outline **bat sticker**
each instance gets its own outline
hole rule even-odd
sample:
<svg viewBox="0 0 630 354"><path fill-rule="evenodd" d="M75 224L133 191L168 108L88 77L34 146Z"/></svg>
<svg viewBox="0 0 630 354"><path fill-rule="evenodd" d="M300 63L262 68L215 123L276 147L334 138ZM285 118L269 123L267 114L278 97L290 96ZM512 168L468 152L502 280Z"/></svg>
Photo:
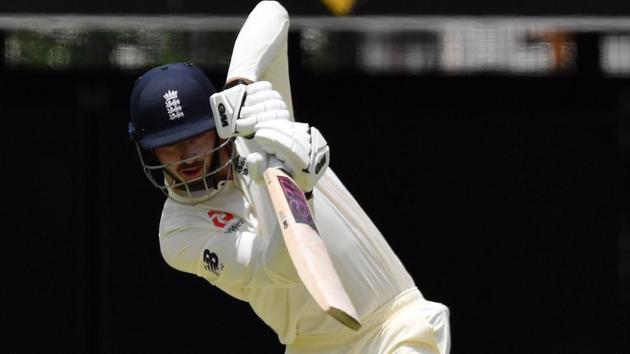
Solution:
<svg viewBox="0 0 630 354"><path fill-rule="evenodd" d="M306 224L312 227L316 232L317 230L308 205L303 193L295 184L291 179L283 176L278 176L278 180L285 196L292 213L296 222Z"/></svg>

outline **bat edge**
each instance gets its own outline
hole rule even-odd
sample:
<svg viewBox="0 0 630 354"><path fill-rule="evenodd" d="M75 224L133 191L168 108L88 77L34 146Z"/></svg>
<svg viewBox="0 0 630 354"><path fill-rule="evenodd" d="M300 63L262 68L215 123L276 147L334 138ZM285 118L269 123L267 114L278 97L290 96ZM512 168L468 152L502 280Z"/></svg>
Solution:
<svg viewBox="0 0 630 354"><path fill-rule="evenodd" d="M341 323L352 330L357 331L361 329L362 325L358 320L344 311L335 307L331 306L326 312L331 316L338 320Z"/></svg>

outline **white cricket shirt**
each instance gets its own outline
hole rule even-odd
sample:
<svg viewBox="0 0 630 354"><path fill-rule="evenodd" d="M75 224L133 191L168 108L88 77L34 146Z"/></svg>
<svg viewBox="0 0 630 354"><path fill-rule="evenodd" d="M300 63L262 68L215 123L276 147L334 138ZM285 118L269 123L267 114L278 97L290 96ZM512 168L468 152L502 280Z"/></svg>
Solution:
<svg viewBox="0 0 630 354"><path fill-rule="evenodd" d="M211 200L195 205L184 205L169 199L164 203L159 236L163 257L170 266L181 271L198 275L232 296L249 303L257 315L276 332L282 344L290 344L297 335L309 335L329 333L340 330L342 326L320 309L300 281L290 259L274 215L270 200L264 187L251 181L245 176L238 175L235 181L228 182ZM405 290L415 286L411 277L375 226L331 170L329 169L314 189L312 203L314 220L342 281L357 311L359 319L365 318L391 299Z"/></svg>
<svg viewBox="0 0 630 354"><path fill-rule="evenodd" d="M287 253L266 189L255 183L242 171L235 175L234 181L228 181L211 199L196 205L185 205L167 198L162 213L159 236L162 255L169 265L181 271L198 275L232 296L249 303L257 315L276 332L282 344L291 344L298 335L324 334L340 330L343 326L319 309L317 305L300 281ZM415 287L413 280L378 230L330 168L315 187L311 204L316 225L328 249L336 268L361 320L405 290ZM243 77L255 81L268 79L281 94L292 112L287 55L288 13L278 2L262 1L251 12L239 35L246 39L240 43L246 49L253 51L246 58L232 57L228 77ZM237 137L236 146L241 157L258 149L251 142ZM274 47L273 55L266 51L266 47Z"/></svg>

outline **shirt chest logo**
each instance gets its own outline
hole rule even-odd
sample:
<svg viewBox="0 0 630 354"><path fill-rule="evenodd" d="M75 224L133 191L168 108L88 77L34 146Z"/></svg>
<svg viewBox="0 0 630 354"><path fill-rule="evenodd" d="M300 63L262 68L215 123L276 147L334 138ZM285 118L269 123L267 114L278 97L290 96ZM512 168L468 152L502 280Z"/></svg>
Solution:
<svg viewBox="0 0 630 354"><path fill-rule="evenodd" d="M230 233L236 231L243 223L244 221L230 213L222 211L216 210L210 210L208 213L209 218L214 225L225 233Z"/></svg>
<svg viewBox="0 0 630 354"><path fill-rule="evenodd" d="M207 249L205 249L203 253L203 258L204 268L208 271L216 276L219 276L224 267L223 263L221 263L217 254Z"/></svg>

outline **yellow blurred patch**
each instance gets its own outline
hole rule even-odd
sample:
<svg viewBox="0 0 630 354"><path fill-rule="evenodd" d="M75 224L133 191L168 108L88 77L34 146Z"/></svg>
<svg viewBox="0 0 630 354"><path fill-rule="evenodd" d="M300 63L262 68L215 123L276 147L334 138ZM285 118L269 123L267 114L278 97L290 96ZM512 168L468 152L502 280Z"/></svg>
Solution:
<svg viewBox="0 0 630 354"><path fill-rule="evenodd" d="M342 16L350 13L354 6L357 0L321 0L331 12L336 16Z"/></svg>

